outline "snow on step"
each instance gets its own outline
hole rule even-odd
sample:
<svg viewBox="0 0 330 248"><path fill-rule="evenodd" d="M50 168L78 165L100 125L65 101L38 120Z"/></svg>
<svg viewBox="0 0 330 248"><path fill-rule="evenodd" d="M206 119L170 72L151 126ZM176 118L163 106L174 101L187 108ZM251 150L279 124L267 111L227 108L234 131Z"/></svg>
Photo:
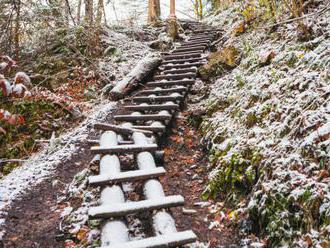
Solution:
<svg viewBox="0 0 330 248"><path fill-rule="evenodd" d="M103 246L100 248L150 248L171 247L176 247L181 246L185 244L194 242L197 240L197 236L191 231L182 231L184 232L179 232L173 233L166 235L161 235L140 240L132 241L126 243L116 244L109 246Z"/></svg>
<svg viewBox="0 0 330 248"><path fill-rule="evenodd" d="M191 85L195 83L195 80L191 79L184 79L180 80L176 80L166 81L166 80L164 81L150 82L145 85L149 86L165 86L182 85Z"/></svg>
<svg viewBox="0 0 330 248"><path fill-rule="evenodd" d="M94 126L95 130L96 129L107 131L111 130L112 131L122 134L132 134L137 131L143 132L144 133L148 135L152 135L153 133L153 132L145 130L135 130L133 126L133 128L127 128L116 125L112 125L100 123L96 123Z"/></svg>
<svg viewBox="0 0 330 248"><path fill-rule="evenodd" d="M181 95L177 93L173 93L173 94L166 96L150 96L152 95L146 96L134 97L132 98L134 102L156 102L173 101L179 101L183 100L184 97Z"/></svg>
<svg viewBox="0 0 330 248"><path fill-rule="evenodd" d="M172 115L168 114L145 114L143 115L120 115L114 116L114 119L118 121L156 121L161 121L170 120L172 117Z"/></svg>
<svg viewBox="0 0 330 248"><path fill-rule="evenodd" d="M89 216L92 218L103 218L118 217L123 216L134 213L153 210L158 209L173 207L182 206L184 203L184 198L178 194L174 196L168 196L160 198L153 200L144 200L136 202L130 202L120 203L105 205L104 204L100 206L89 208Z"/></svg>
<svg viewBox="0 0 330 248"><path fill-rule="evenodd" d="M149 144L142 146L132 144L134 145L128 145L108 146L104 147L100 146L97 146L91 147L91 152L94 154L100 154L119 153L133 153L145 151L151 151L149 152L157 151L158 147L156 144Z"/></svg>
<svg viewBox="0 0 330 248"><path fill-rule="evenodd" d="M89 182L92 186L94 184L97 185L101 185L113 183L119 183L128 182L147 179L156 178L160 176L162 176L166 173L165 169L161 167L145 170L141 170L122 172L116 175L104 175L90 176L89 178ZM108 163L107 167L112 167L113 165Z"/></svg>
<svg viewBox="0 0 330 248"><path fill-rule="evenodd" d="M145 111L150 110L154 111L165 110L175 110L179 108L179 105L177 104L172 103L170 104L153 104L147 105L149 104L143 105L129 105L124 107L125 109L135 111Z"/></svg>

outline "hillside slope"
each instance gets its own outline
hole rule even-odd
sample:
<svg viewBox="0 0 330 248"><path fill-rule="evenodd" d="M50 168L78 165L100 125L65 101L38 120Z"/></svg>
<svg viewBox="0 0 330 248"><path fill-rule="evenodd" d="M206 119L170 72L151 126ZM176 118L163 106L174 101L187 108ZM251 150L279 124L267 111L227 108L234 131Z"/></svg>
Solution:
<svg viewBox="0 0 330 248"><path fill-rule="evenodd" d="M211 60L201 71L202 75L210 81L209 88L210 96L196 107L202 107L203 118L193 115L192 120L199 122L205 141L210 145L210 180L203 197L231 203L236 211L232 212L229 217L240 224L243 231L247 234L254 234L270 247L288 246L293 247L329 247L330 227L330 104L329 100L330 54L330 8L322 1L311 1L306 14L316 13L309 18L268 28L272 21L261 20L266 11L256 4L255 9L248 9L254 17L251 22L245 22L242 13L241 4L234 4L229 8L209 18L209 23L224 30L224 34L216 46L218 52L211 54ZM302 33L298 26L301 22L308 29L308 33ZM290 19L289 13L281 13L283 20Z"/></svg>

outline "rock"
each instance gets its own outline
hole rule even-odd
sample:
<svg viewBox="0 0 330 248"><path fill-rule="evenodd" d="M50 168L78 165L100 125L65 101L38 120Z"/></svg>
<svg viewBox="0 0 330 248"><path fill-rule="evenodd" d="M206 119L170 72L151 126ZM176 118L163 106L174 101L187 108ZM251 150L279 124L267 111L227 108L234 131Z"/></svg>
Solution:
<svg viewBox="0 0 330 248"><path fill-rule="evenodd" d="M230 70L234 68L239 65L240 59L240 54L238 50L233 46L228 46L219 51L210 54L208 64L204 65L199 71L200 75L201 75L202 79L206 80L210 78L212 75L212 77L219 76L225 72L226 70Z"/></svg>
<svg viewBox="0 0 330 248"><path fill-rule="evenodd" d="M259 57L260 59L260 65L262 66L269 65L273 59L274 59L276 55L274 51L267 51L262 53L261 53Z"/></svg>
<svg viewBox="0 0 330 248"><path fill-rule="evenodd" d="M111 56L115 54L117 50L116 47L115 47L112 45L109 46L105 49L103 54L106 56Z"/></svg>

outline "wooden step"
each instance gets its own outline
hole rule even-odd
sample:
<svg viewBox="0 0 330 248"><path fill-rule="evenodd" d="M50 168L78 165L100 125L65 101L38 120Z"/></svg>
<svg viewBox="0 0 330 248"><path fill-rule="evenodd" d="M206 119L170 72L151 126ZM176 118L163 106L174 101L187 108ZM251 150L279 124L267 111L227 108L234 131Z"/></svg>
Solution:
<svg viewBox="0 0 330 248"><path fill-rule="evenodd" d="M178 104L150 104L148 105L132 105L124 106L125 109L133 111L153 111L170 110L176 110L180 107L179 106Z"/></svg>
<svg viewBox="0 0 330 248"><path fill-rule="evenodd" d="M168 88L154 89L147 90L143 90L139 92L138 91L138 95L144 95L155 94L159 94L176 93L176 92L179 93L184 92L188 90L188 88L183 86L179 86L179 87Z"/></svg>
<svg viewBox="0 0 330 248"><path fill-rule="evenodd" d="M196 78L196 72L194 72L192 73L175 74L172 74L160 75L154 76L155 81L156 80L160 80L167 79L165 80L171 79L176 80L186 78Z"/></svg>
<svg viewBox="0 0 330 248"><path fill-rule="evenodd" d="M134 202L117 203L107 206L99 206L90 208L88 213L91 218L103 218L120 217L135 213L149 211L166 208L181 206L184 204L184 198L178 194L174 196L168 196L157 199L145 200Z"/></svg>
<svg viewBox="0 0 330 248"><path fill-rule="evenodd" d="M195 68L203 65L207 62L200 61L200 62L189 63L185 64L176 64L168 65L164 65L161 67L165 70L176 68L178 69L183 68Z"/></svg>
<svg viewBox="0 0 330 248"><path fill-rule="evenodd" d="M132 128L125 128L117 125L113 125L101 123L96 123L95 125L94 123L94 128L98 130L108 131L112 131L116 132L120 134L129 135L133 134L135 132L141 132L145 134L146 135L153 135L153 132L145 130L139 130Z"/></svg>
<svg viewBox="0 0 330 248"><path fill-rule="evenodd" d="M218 32L223 30L220 29L204 29L200 30L196 30L192 32L198 34L200 33L213 32Z"/></svg>
<svg viewBox="0 0 330 248"><path fill-rule="evenodd" d="M173 50L171 54L176 55L182 55L186 54L190 52L193 52L197 54L197 53L199 54L203 54L204 52L204 50L199 50L185 51L179 51Z"/></svg>
<svg viewBox="0 0 330 248"><path fill-rule="evenodd" d="M142 115L120 115L114 116L114 119L117 121L163 121L170 120L172 119L172 115L156 114L146 114Z"/></svg>
<svg viewBox="0 0 330 248"><path fill-rule="evenodd" d="M195 83L195 80L191 79L187 79L189 80L178 80L168 81L164 81L150 82L146 84L146 86L153 87L154 87L161 86L159 87L165 86L169 86L178 85L176 86L183 85L191 85Z"/></svg>
<svg viewBox="0 0 330 248"><path fill-rule="evenodd" d="M207 46L211 43L208 41L189 41L180 43L181 44L180 48L189 48L199 46L203 46L203 45Z"/></svg>
<svg viewBox="0 0 330 248"><path fill-rule="evenodd" d="M208 43L212 41L210 38L198 38L194 39L190 39L185 42L208 42Z"/></svg>
<svg viewBox="0 0 330 248"><path fill-rule="evenodd" d="M90 149L92 154L108 154L129 153L137 153L146 151L151 152L157 151L159 149L158 148L157 144L147 144L143 146L134 144L132 145L121 145L105 147L97 146L91 147L91 149Z"/></svg>
<svg viewBox="0 0 330 248"><path fill-rule="evenodd" d="M148 125L150 126L145 125L147 126L139 125L140 126L135 125L137 126L132 126L136 129L143 130L151 131L156 133L160 133L165 131L166 130L166 126L154 126Z"/></svg>
<svg viewBox="0 0 330 248"><path fill-rule="evenodd" d="M204 51L207 46L206 45L202 46L196 45L198 46L187 47L189 48L184 48L180 47L175 49L172 53L174 54L182 52L197 51Z"/></svg>
<svg viewBox="0 0 330 248"><path fill-rule="evenodd" d="M171 60L185 58L196 58L201 57L201 54L199 53L184 53L186 54L176 55L178 54L170 55L163 56L163 60L167 60L165 61Z"/></svg>
<svg viewBox="0 0 330 248"><path fill-rule="evenodd" d="M100 248L163 248L180 247L186 244L193 243L197 240L197 236L191 231L183 231L181 232L177 232L168 234L160 235L143 239L132 241L130 241L126 243L114 244L110 246L104 246Z"/></svg>
<svg viewBox="0 0 330 248"><path fill-rule="evenodd" d="M175 96L167 95L169 96L160 96L152 97L146 96L134 97L131 99L135 102L159 102L176 101L181 101L185 98L181 95Z"/></svg>
<svg viewBox="0 0 330 248"><path fill-rule="evenodd" d="M205 58L203 57L198 57L200 58L196 58L180 59L172 60L164 61L163 60L162 65L169 64L181 64L193 62L199 62L205 60Z"/></svg>
<svg viewBox="0 0 330 248"><path fill-rule="evenodd" d="M152 169L144 170L138 170L132 171L122 172L116 175L104 175L90 176L89 179L89 184L92 185L96 185L98 186L103 185L120 183L136 181L141 180L143 180L155 178L165 175L166 171L163 167L157 167Z"/></svg>
<svg viewBox="0 0 330 248"><path fill-rule="evenodd" d="M174 74L189 73L195 73L197 72L197 68L184 68L182 69L176 69L161 71L161 73L165 75L170 74Z"/></svg>

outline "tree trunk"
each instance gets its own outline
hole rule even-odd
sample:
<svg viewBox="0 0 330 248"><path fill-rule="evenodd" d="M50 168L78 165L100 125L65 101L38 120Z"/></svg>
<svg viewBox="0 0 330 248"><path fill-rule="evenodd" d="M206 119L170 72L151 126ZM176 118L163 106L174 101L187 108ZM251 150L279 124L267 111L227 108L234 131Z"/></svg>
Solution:
<svg viewBox="0 0 330 248"><path fill-rule="evenodd" d="M101 26L102 19L104 10L104 4L103 0L98 0L97 14L96 19L96 24L99 26Z"/></svg>
<svg viewBox="0 0 330 248"><path fill-rule="evenodd" d="M82 0L78 0L77 13L77 23L80 24L81 18L81 10Z"/></svg>
<svg viewBox="0 0 330 248"><path fill-rule="evenodd" d="M85 0L85 21L86 23L90 28L93 24L93 0Z"/></svg>
<svg viewBox="0 0 330 248"><path fill-rule="evenodd" d="M158 12L160 15L160 4L159 0L149 0L148 3L148 23L154 23L158 21L160 16L158 16Z"/></svg>
<svg viewBox="0 0 330 248"><path fill-rule="evenodd" d="M16 59L19 59L20 43L20 21L21 15L20 17L21 7L21 1L19 0L14 2L14 5L16 13L16 17L14 29L14 51Z"/></svg>

